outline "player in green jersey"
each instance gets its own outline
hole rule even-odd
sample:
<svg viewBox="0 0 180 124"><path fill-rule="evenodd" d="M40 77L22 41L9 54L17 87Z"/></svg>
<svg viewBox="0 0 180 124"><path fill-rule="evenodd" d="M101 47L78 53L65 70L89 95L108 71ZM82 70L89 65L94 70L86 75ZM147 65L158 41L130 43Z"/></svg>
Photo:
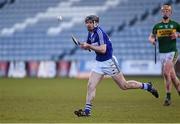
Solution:
<svg viewBox="0 0 180 124"><path fill-rule="evenodd" d="M156 37L158 40L160 57L162 65L162 74L164 78L166 93L166 95L164 103L165 106L169 106L171 103L171 90L172 82L180 96L180 82L176 75L175 71L174 66L177 61L178 57L178 52L176 46L176 38L180 37L179 31L180 33L180 27L179 23L170 19L170 18L172 14L172 7L169 5L163 5L161 9L162 14L162 18L161 22L157 23L153 28L153 30L149 37L149 41L153 44L155 45L156 41Z"/></svg>

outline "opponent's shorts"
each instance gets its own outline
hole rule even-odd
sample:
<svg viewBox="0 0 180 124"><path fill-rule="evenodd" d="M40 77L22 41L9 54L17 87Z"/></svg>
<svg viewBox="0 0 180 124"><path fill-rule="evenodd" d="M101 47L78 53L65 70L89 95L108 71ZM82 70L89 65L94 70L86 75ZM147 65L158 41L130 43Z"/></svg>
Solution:
<svg viewBox="0 0 180 124"><path fill-rule="evenodd" d="M92 70L92 71L100 74L105 75L113 76L119 73L120 71L119 64L115 56L113 56L112 59L107 60L102 62L98 61L96 61L96 64Z"/></svg>
<svg viewBox="0 0 180 124"><path fill-rule="evenodd" d="M174 66L175 65L178 59L178 52L169 52L167 53L160 53L160 59L162 64L163 64L169 60L173 62Z"/></svg>

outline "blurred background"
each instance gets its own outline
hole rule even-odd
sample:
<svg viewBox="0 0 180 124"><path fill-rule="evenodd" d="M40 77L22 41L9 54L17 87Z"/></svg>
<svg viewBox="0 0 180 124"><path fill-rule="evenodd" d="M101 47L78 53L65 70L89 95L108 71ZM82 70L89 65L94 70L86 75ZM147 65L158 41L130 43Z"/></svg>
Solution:
<svg viewBox="0 0 180 124"><path fill-rule="evenodd" d="M148 37L152 30L154 24L161 20L160 6L164 4L171 4L173 8L173 14L172 18L178 22L180 19L180 0L0 0L0 73L0 77L13 77L17 78L30 77L43 77L47 78L62 77L71 77L84 78L88 77L90 70L94 64L95 53L82 50L75 46L71 40L71 34L75 35L80 41L86 41L87 35L87 31L84 23L84 19L87 15L94 14L98 15L100 18L100 25L108 34L112 41L114 53L118 60L122 71L125 75L161 75L161 65L159 61L155 64L154 61L154 47L148 42ZM177 75L180 75L180 59L176 66ZM178 49L180 50L180 38L177 42ZM57 16L62 16L62 20L58 21Z"/></svg>

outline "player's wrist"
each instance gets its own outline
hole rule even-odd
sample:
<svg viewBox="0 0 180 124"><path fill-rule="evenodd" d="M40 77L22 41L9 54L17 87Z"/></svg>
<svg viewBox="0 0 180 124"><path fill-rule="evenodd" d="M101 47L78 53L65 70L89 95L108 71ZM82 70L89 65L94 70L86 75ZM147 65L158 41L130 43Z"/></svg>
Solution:
<svg viewBox="0 0 180 124"><path fill-rule="evenodd" d="M156 40L152 38L151 41L152 44L155 44L156 41L154 41Z"/></svg>
<svg viewBox="0 0 180 124"><path fill-rule="evenodd" d="M92 45L90 44L88 44L88 49L91 49Z"/></svg>

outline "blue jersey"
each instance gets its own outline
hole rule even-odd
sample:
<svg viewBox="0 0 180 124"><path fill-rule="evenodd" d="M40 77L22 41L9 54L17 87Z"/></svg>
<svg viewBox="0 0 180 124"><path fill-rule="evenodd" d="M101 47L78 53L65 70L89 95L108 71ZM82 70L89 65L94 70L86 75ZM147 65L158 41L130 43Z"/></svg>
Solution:
<svg viewBox="0 0 180 124"><path fill-rule="evenodd" d="M109 38L105 32L99 27L95 27L97 28L94 28L93 32L89 32L88 34L87 43L88 43L95 46L99 46L105 44L106 44L106 51L104 54L96 52L95 51L96 55L96 60L99 61L105 61L112 58L112 54L113 50L111 42Z"/></svg>

